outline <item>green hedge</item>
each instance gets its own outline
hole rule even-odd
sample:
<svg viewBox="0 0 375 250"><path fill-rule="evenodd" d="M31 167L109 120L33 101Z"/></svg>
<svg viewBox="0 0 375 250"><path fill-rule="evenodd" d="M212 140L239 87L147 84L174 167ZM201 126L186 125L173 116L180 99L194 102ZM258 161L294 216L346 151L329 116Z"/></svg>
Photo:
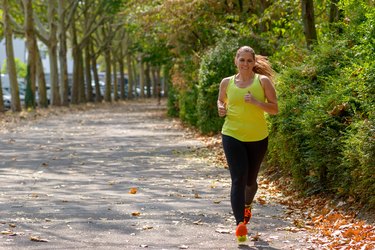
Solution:
<svg viewBox="0 0 375 250"><path fill-rule="evenodd" d="M326 192L346 197L351 196L370 207L375 208L375 200L373 196L375 190L374 137L374 109L375 83L374 64L366 62L363 57L353 61L355 51L347 49L347 44L339 42L319 45L314 52L304 60L304 64L286 69L279 76L277 85L280 113L276 116L270 117L271 131L268 161L270 165L281 169L285 173L291 173L297 187L309 194L320 192Z"/></svg>

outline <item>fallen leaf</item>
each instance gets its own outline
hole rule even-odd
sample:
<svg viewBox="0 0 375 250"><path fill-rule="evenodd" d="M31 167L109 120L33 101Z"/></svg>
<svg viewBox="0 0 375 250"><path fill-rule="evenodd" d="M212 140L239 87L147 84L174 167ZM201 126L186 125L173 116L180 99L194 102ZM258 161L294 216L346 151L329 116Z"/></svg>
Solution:
<svg viewBox="0 0 375 250"><path fill-rule="evenodd" d="M252 235L250 240L253 241L259 241L260 239L260 234L258 231L253 237Z"/></svg>
<svg viewBox="0 0 375 250"><path fill-rule="evenodd" d="M129 192L129 194L136 194L137 192L137 188L131 188Z"/></svg>
<svg viewBox="0 0 375 250"><path fill-rule="evenodd" d="M30 240L32 241L39 242L48 242L48 240L47 239L43 239L39 236L30 236Z"/></svg>
<svg viewBox="0 0 375 250"><path fill-rule="evenodd" d="M228 234L232 233L232 230L223 228L217 228L215 231L222 234Z"/></svg>
<svg viewBox="0 0 375 250"><path fill-rule="evenodd" d="M258 197L257 200L258 203L262 205L265 205L266 204L266 200L262 197Z"/></svg>
<svg viewBox="0 0 375 250"><path fill-rule="evenodd" d="M200 220L193 222L193 224L200 225L202 225L203 224L201 218Z"/></svg>
<svg viewBox="0 0 375 250"><path fill-rule="evenodd" d="M32 193L31 196L33 198L38 198L39 196L40 195L36 193Z"/></svg>
<svg viewBox="0 0 375 250"><path fill-rule="evenodd" d="M139 212L132 212L132 216L140 216L142 214Z"/></svg>
<svg viewBox="0 0 375 250"><path fill-rule="evenodd" d="M6 231L1 231L1 234L5 235L9 235L13 234L13 231L9 230L4 230Z"/></svg>

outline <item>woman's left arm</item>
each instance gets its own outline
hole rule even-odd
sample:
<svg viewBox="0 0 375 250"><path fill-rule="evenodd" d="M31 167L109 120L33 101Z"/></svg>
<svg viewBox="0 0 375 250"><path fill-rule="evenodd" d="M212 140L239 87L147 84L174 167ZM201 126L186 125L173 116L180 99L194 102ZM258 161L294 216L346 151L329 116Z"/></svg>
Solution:
<svg viewBox="0 0 375 250"><path fill-rule="evenodd" d="M261 102L254 98L251 94L247 94L245 97L245 101L253 104L264 110L266 112L270 114L274 115L278 113L278 108L276 92L275 88L272 82L269 78L265 76L260 76L261 85L263 88L265 94L266 102Z"/></svg>

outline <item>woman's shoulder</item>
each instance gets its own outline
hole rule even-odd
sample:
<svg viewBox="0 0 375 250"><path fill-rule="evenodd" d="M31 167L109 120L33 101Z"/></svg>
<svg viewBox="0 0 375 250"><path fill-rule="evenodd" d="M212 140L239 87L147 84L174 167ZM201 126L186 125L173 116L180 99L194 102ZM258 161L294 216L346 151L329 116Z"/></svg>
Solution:
<svg viewBox="0 0 375 250"><path fill-rule="evenodd" d="M223 78L221 82L221 84L225 84L228 85L228 83L229 83L231 79L233 79L234 76L229 76L224 78Z"/></svg>
<svg viewBox="0 0 375 250"><path fill-rule="evenodd" d="M270 80L268 76L264 75L258 74L258 77L260 81L264 80L268 81L267 80L269 81Z"/></svg>
<svg viewBox="0 0 375 250"><path fill-rule="evenodd" d="M268 76L259 74L258 77L259 81L262 86L265 84L269 84L272 83L271 80Z"/></svg>

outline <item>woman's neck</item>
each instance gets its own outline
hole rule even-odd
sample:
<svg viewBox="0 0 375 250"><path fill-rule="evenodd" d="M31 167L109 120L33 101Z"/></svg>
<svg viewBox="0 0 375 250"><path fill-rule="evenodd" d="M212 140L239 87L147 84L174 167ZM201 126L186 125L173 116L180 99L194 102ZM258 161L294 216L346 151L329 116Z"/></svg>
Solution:
<svg viewBox="0 0 375 250"><path fill-rule="evenodd" d="M245 82L253 79L255 74L254 72L247 72L245 73L238 73L236 76L236 78L240 81Z"/></svg>

